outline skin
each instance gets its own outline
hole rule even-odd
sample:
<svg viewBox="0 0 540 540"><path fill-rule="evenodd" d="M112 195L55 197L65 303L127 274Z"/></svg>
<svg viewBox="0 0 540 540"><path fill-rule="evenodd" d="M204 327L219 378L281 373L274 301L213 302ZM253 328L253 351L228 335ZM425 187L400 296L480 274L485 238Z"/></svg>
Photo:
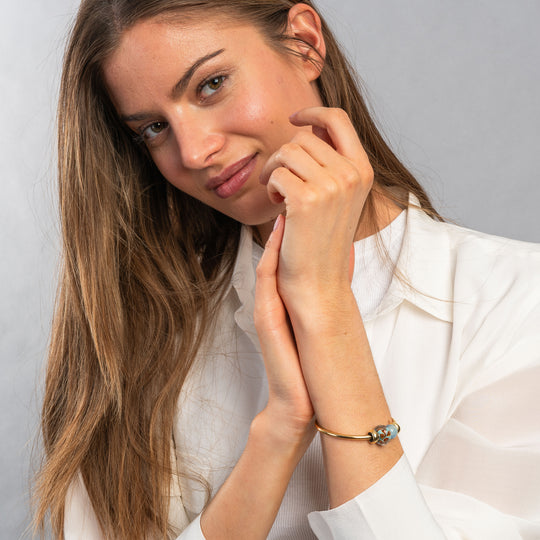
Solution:
<svg viewBox="0 0 540 540"><path fill-rule="evenodd" d="M156 165L173 185L245 224L256 226L267 245L257 270L255 320L268 377L269 400L265 409L253 420L247 445L235 468L202 515L201 525L206 538L267 538L292 473L314 436L314 415L322 426L343 433L363 434L391 418L350 283L350 254L353 241L390 222L400 211L382 198L375 199L382 220L375 225L360 222L362 209L373 182L373 171L349 118L342 110L323 108L315 84L320 70L312 63L271 49L254 27L236 25L222 18L211 18L203 24L168 25L155 20L139 23L124 34L121 44L104 68L106 82L118 112L135 133L142 135ZM331 507L343 504L373 484L395 464L403 452L398 439L384 447L322 436L323 450ZM325 51L318 14L308 6L298 3L289 12L288 35L305 40L323 55ZM223 199L207 183L247 156L255 156L248 179L235 194ZM171 91L195 61L222 50L198 67L183 92ZM294 41L300 52L315 54Z"/></svg>

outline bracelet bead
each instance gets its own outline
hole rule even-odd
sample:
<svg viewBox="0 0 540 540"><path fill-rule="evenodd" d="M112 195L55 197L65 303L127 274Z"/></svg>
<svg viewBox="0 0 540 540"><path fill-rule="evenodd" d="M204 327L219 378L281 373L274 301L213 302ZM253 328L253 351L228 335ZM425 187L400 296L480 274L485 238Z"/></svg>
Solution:
<svg viewBox="0 0 540 540"><path fill-rule="evenodd" d="M387 425L379 425L374 428L374 431L377 435L377 439L373 438L371 442L372 444L376 444L380 446L384 446L389 442L396 437L399 431L398 427L396 423L392 423Z"/></svg>

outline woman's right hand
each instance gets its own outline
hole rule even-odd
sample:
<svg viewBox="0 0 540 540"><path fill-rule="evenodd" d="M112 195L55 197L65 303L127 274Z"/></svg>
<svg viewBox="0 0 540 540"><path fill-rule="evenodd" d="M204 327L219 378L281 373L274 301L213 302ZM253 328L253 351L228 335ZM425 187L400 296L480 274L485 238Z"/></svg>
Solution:
<svg viewBox="0 0 540 540"><path fill-rule="evenodd" d="M273 427L273 434L281 437L288 442L303 442L309 444L315 433L313 421L314 412L304 379L294 337L288 315L277 288L277 273L280 249L285 227L285 216L279 215L257 268L254 319L266 368L269 388L268 406L260 414L267 417Z"/></svg>
<svg viewBox="0 0 540 540"><path fill-rule="evenodd" d="M267 538L274 522L293 472L312 441L315 431L313 419L313 409L303 377L295 342L286 311L277 289L277 271L280 248L284 230L285 221L281 215L276 222L276 226L268 241L257 270L254 319L259 337L269 385L269 397L267 406L252 421L245 449L228 477L202 514L200 523L204 537L210 539L244 538L257 539Z"/></svg>

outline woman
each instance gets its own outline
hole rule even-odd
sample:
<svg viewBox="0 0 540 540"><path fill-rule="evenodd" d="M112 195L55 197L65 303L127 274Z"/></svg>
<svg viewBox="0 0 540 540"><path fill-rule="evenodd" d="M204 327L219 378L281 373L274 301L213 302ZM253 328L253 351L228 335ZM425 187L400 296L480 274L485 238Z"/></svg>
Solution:
<svg viewBox="0 0 540 540"><path fill-rule="evenodd" d="M284 0L219 2L86 0L82 3L65 59L59 111L60 189L65 261L51 346L43 418L46 460L39 479L38 523L50 510L55 536L70 538L354 538L539 538L538 494L516 472L538 475L540 428L532 405L539 371L540 253L538 247L492 238L442 223L421 187L395 157L376 130L338 46L312 4ZM514 431L520 421L531 429Z"/></svg>

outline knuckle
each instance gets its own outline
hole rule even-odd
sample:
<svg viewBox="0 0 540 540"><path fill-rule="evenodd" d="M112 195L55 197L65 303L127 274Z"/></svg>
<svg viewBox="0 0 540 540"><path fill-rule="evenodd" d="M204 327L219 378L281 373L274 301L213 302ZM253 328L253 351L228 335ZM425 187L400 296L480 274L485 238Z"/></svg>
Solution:
<svg viewBox="0 0 540 540"><path fill-rule="evenodd" d="M292 141L285 144L279 149L278 154L278 160L281 162L286 161L299 152L301 148L299 144L293 141Z"/></svg>
<svg viewBox="0 0 540 540"><path fill-rule="evenodd" d="M278 181L282 180L286 178L289 172L287 168L283 166L280 166L273 170L271 176L274 180Z"/></svg>
<svg viewBox="0 0 540 540"><path fill-rule="evenodd" d="M324 192L327 199L336 197L339 193L339 188L337 184L334 180L330 180L324 183Z"/></svg>
<svg viewBox="0 0 540 540"><path fill-rule="evenodd" d="M370 163L368 163L370 162L366 163L364 167L363 174L364 181L366 185L370 186L374 183L375 175L374 170Z"/></svg>
<svg viewBox="0 0 540 540"><path fill-rule="evenodd" d="M331 113L336 119L344 121L346 120L348 121L349 120L349 116L348 115L344 109L335 107L331 109Z"/></svg>
<svg viewBox="0 0 540 540"><path fill-rule="evenodd" d="M319 200L319 195L314 190L310 189L306 189L302 197L299 201L299 207L303 210L308 210L313 207L317 205Z"/></svg>
<svg viewBox="0 0 540 540"><path fill-rule="evenodd" d="M274 154L272 158L272 161L273 165L277 165L283 162L285 158L286 154L286 150L284 146L281 146Z"/></svg>
<svg viewBox="0 0 540 540"><path fill-rule="evenodd" d="M360 177L359 171L357 169L352 163L347 162L340 171L339 180L343 183L345 187L349 188L350 187L355 187L359 183Z"/></svg>
<svg viewBox="0 0 540 540"><path fill-rule="evenodd" d="M294 143L300 147L303 147L304 144L308 143L313 134L306 131L301 131L297 133L296 133L291 142Z"/></svg>

